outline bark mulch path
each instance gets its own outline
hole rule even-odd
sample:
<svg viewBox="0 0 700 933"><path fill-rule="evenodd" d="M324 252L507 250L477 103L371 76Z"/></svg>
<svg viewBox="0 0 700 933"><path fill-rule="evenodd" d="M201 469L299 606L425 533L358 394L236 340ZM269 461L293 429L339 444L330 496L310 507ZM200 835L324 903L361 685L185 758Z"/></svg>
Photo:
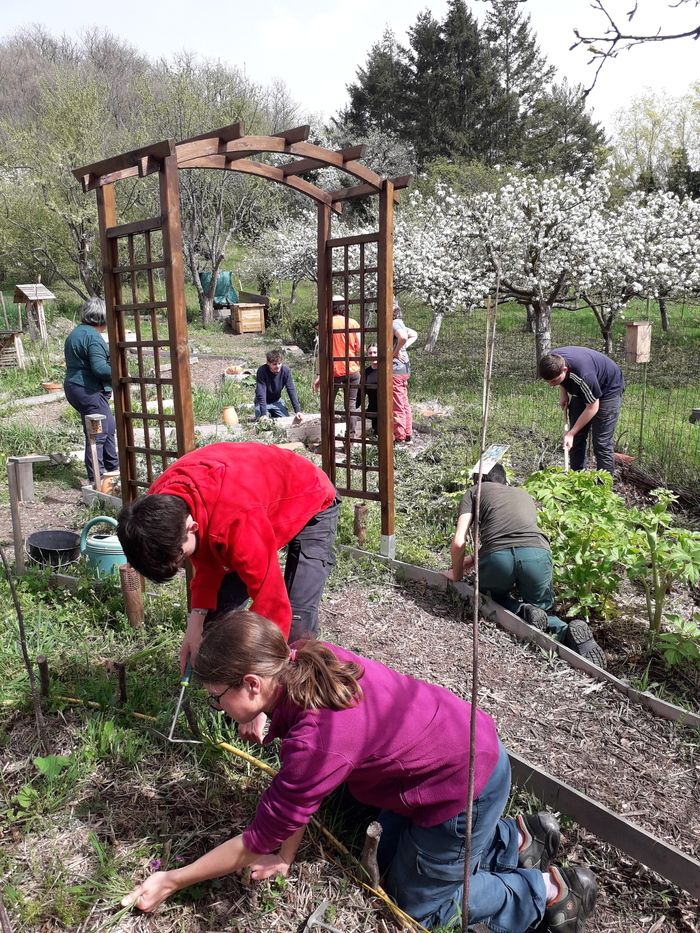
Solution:
<svg viewBox="0 0 700 933"><path fill-rule="evenodd" d="M700 752L697 733L658 719L609 688L595 682L537 648L522 644L493 624L482 621L479 660L480 705L494 717L505 744L520 755L694 857L700 855ZM362 583L359 576L323 602L323 636L412 675L441 684L465 697L471 688L471 624L463 619L462 607L416 584L376 583ZM597 871L601 889L598 909L587 931L700 931L697 906L691 898L590 834L564 820L567 843L564 852L572 861L590 861Z"/></svg>

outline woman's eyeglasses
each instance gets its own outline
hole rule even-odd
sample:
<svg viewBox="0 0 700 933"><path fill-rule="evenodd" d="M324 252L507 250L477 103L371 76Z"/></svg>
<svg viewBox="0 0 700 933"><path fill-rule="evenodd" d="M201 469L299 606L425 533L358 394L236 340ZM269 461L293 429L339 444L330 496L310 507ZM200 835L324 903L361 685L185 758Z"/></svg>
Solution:
<svg viewBox="0 0 700 933"><path fill-rule="evenodd" d="M233 685L228 685L222 692L217 695L209 695L209 704L210 708L216 711L222 711L222 708L220 704L221 698L231 689L233 689Z"/></svg>

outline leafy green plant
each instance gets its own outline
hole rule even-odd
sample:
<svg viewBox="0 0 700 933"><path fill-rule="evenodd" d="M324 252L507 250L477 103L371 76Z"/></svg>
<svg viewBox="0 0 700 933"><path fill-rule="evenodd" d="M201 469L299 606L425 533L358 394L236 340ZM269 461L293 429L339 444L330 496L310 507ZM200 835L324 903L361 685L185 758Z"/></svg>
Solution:
<svg viewBox="0 0 700 933"><path fill-rule="evenodd" d="M667 489L654 489L652 495L658 500L651 508L630 510L627 520L630 531L627 572L630 579L640 583L644 591L651 636L656 637L660 632L666 597L675 581L686 581L695 585L700 577L700 533L674 527L670 506L678 498Z"/></svg>
<svg viewBox="0 0 700 933"><path fill-rule="evenodd" d="M60 773L70 765L70 759L62 755L51 755L44 757L38 757L33 760L33 764L41 774L45 777L49 784L53 783Z"/></svg>
<svg viewBox="0 0 700 933"><path fill-rule="evenodd" d="M603 471L564 472L559 468L551 468L531 475L524 487L540 503L539 524L551 543L554 565L554 581L558 598L568 603L567 616L580 615L610 618L615 612L614 597L618 590L627 553L627 532L624 503L613 491L611 476Z"/></svg>
<svg viewBox="0 0 700 933"><path fill-rule="evenodd" d="M666 664L670 667L686 664L692 665L700 669L700 618L696 616L689 620L685 620L677 614L667 614L664 619L665 630L658 633L657 643Z"/></svg>
<svg viewBox="0 0 700 933"><path fill-rule="evenodd" d="M312 352L313 350L317 327L317 315L315 311L310 310L305 313L296 312L291 324L290 331L293 342L305 352Z"/></svg>

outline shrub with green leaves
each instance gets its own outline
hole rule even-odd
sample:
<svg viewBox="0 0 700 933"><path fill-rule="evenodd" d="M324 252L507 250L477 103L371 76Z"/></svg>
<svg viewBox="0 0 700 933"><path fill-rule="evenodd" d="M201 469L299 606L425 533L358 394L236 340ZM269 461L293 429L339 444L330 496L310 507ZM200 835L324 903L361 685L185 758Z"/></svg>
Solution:
<svg viewBox="0 0 700 933"><path fill-rule="evenodd" d="M630 579L641 585L645 595L650 631L653 638L660 632L663 619L666 597L675 581L681 581L696 584L700 578L700 533L676 527L669 506L678 499L669 489L659 488L650 493L658 500L653 506L643 509L632 509L627 511L627 521L630 532L628 543L627 572Z"/></svg>
<svg viewBox="0 0 700 933"><path fill-rule="evenodd" d="M667 665L671 667L688 664L693 666L700 670L700 617L696 616L689 620L685 620L677 614L667 614L664 618L665 630L658 633L657 643Z"/></svg>
<svg viewBox="0 0 700 933"><path fill-rule="evenodd" d="M640 509L630 509L613 490L611 475L601 471L564 472L558 467L532 474L524 486L540 504L539 525L550 540L553 554L555 587L558 598L567 603L566 614L611 618L615 611L615 597L625 572L631 581L640 585L645 596L651 643L657 643L668 665L698 662L700 655L700 633L694 621L683 621L679 616L663 614L667 596L675 582L697 583L700 578L700 533L677 527L669 508L677 497L667 489L654 489L655 505Z"/></svg>
<svg viewBox="0 0 700 933"><path fill-rule="evenodd" d="M555 467L531 475L523 486L540 504L539 525L551 542L554 568L554 582L557 598L567 604L566 614L570 617L578 616L608 618L615 614L615 597L622 579L627 547L627 531L624 502L612 491L612 477L605 471L564 472L561 468Z"/></svg>

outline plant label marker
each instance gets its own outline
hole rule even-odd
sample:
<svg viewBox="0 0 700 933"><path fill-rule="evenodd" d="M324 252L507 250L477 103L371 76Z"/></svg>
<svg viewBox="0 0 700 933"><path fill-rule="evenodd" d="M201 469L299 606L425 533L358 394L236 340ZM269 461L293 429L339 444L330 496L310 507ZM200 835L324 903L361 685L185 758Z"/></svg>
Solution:
<svg viewBox="0 0 700 933"><path fill-rule="evenodd" d="M504 444L492 444L484 451L483 456L474 464L470 475L478 475L480 463L482 475L487 475L491 470L502 458L510 448L510 445Z"/></svg>

